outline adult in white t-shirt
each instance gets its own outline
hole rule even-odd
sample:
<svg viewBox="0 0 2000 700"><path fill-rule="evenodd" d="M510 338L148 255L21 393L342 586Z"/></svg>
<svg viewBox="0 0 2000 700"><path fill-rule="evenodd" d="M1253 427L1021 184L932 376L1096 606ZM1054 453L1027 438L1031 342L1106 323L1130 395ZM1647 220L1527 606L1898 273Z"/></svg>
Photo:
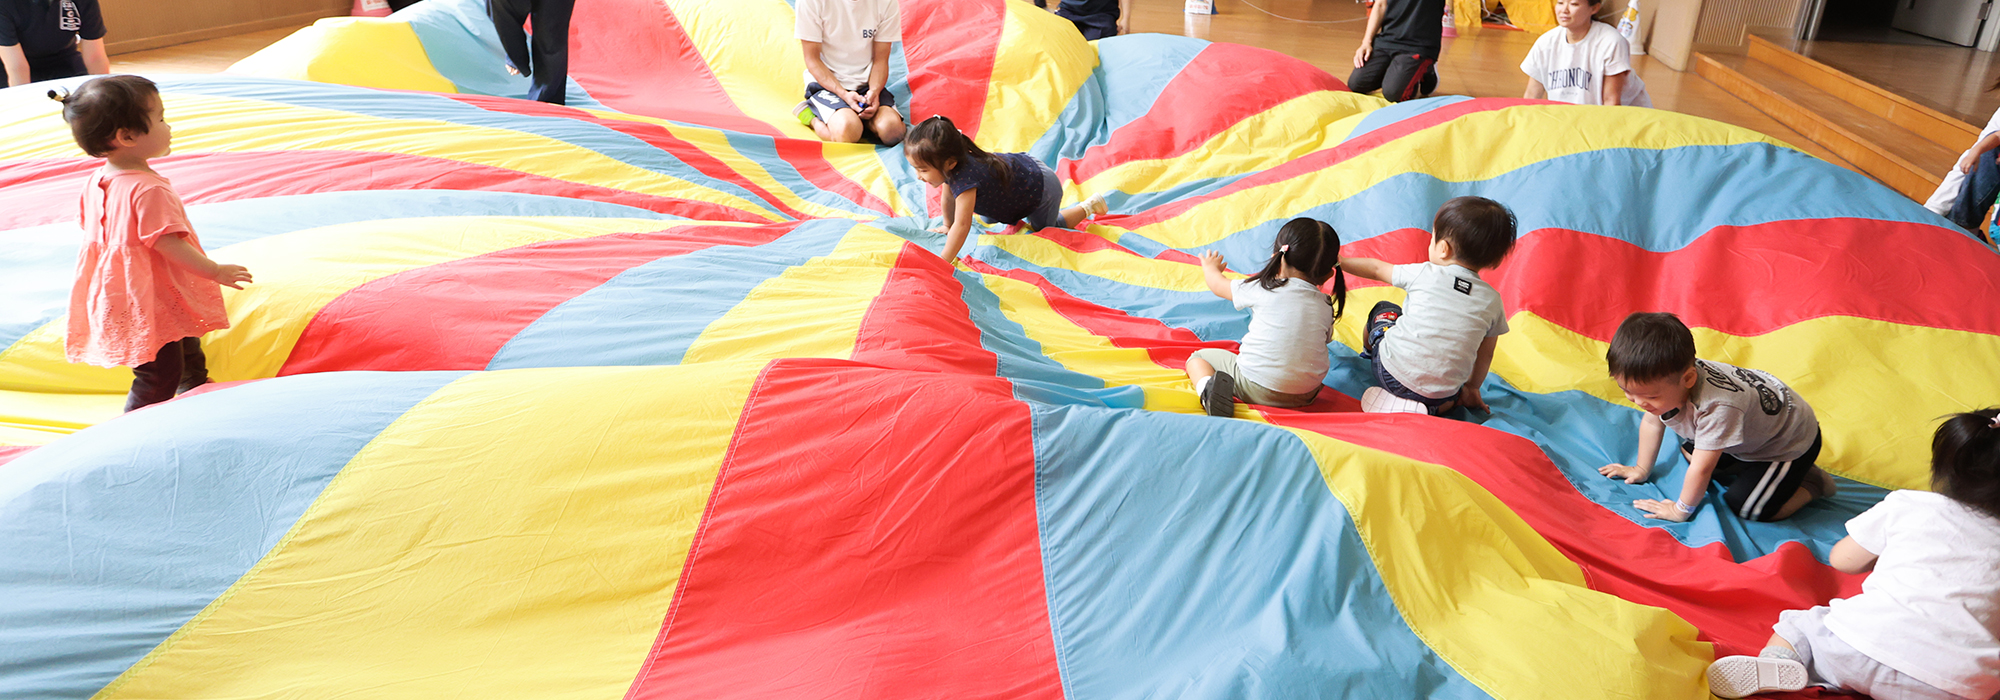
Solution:
<svg viewBox="0 0 2000 700"><path fill-rule="evenodd" d="M1623 105L1653 107L1643 82L1631 69L1628 42L1610 25L1594 21L1591 16L1602 0L1556 0L1555 12L1559 25L1538 38L1520 67L1530 80L1523 97L1589 105Z"/></svg>
<svg viewBox="0 0 2000 700"><path fill-rule="evenodd" d="M1951 170L1947 171L1940 185L1924 206L1970 231L1978 231L1986 212L2000 193L2000 109L1993 116L1971 148L1964 152ZM2000 90L2000 80L1991 89Z"/></svg>
<svg viewBox="0 0 2000 700"><path fill-rule="evenodd" d="M898 0L797 0L795 36L802 44L805 62L806 99L795 111L803 122L812 127L822 140L858 144L866 133L874 133L882 144L892 147L902 141L907 124L896 107L896 96L886 88L892 45L900 40L900 8Z"/></svg>

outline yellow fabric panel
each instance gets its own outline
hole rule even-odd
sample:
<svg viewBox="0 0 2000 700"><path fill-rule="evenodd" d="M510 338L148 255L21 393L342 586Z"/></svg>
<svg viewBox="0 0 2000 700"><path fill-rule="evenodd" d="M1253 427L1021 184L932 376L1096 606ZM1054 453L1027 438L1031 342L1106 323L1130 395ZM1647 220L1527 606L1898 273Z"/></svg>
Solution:
<svg viewBox="0 0 2000 700"><path fill-rule="evenodd" d="M1161 192L1204 180L1236 176L1271 169L1314 152L1334 148L1347 138L1368 112L1388 104L1377 97L1346 92L1320 91L1297 97L1227 128L1191 152L1170 158L1126 161L1102 172L1078 187L1080 193L1116 190L1127 193Z"/></svg>
<svg viewBox="0 0 2000 700"><path fill-rule="evenodd" d="M1685 698L1689 687L1702 687L1712 645L1697 640L1698 629L1664 609L1640 605L1589 589L1583 571L1485 489L1452 469L1334 440L1305 430L1291 429L1312 452L1331 491L1343 503L1400 613L1421 639L1470 681L1498 699L1563 698L1585 682L1612 698ZM1648 673L1634 673L1626 664L1644 658Z"/></svg>
<svg viewBox="0 0 2000 700"><path fill-rule="evenodd" d="M709 325L684 354L683 364L729 360L764 360L799 357L849 358L865 316L882 289L905 240L871 226L853 227L829 255L816 257L758 285L740 303Z"/></svg>
<svg viewBox="0 0 2000 700"><path fill-rule="evenodd" d="M120 415L126 398L124 389L116 393L56 393L0 389L0 445L40 445ZM129 387L130 375L127 371L126 381Z"/></svg>
<svg viewBox="0 0 2000 700"><path fill-rule="evenodd" d="M805 63L801 43L794 37L795 15L790 5L780 0L661 0L674 16L735 106L749 117L769 124L790 138L816 139L815 133L792 116L792 110L803 96Z"/></svg>
<svg viewBox="0 0 2000 700"><path fill-rule="evenodd" d="M457 86L436 71L415 31L408 23L382 18L337 17L323 19L274 43L230 67L229 72L242 75L321 82L375 88L456 93Z"/></svg>
<svg viewBox="0 0 2000 700"><path fill-rule="evenodd" d="M2000 337L1960 331L1933 329L1851 317L1823 317L1804 321L1761 336L1737 337L1705 328L1693 328L1700 357L1768 371L1791 386L1814 410L1822 426L1824 443L1819 465L1839 475L1889 488L1929 489L1930 441L1940 415L2000 404ZM1510 319L1512 332L1501 337L1492 370L1518 387L1535 392L1578 390L1630 407L1607 373L1603 358L1609 344L1585 337L1523 311ZM1915 361L1923 358L1951 358L1951 362Z"/></svg>
<svg viewBox="0 0 2000 700"><path fill-rule="evenodd" d="M1172 291L1193 292L1208 292L1201 268L1190 264L1141 257L1117 250L1079 252L1040 237L1027 235L987 235L980 241L984 244L1004 250L1024 260L1044 267L1066 269L1123 283ZM1243 277L1230 272L1229 278Z"/></svg>
<svg viewBox="0 0 2000 700"><path fill-rule="evenodd" d="M406 154L495 167L572 182L646 194L714 203L778 222L787 218L757 202L619 161L600 153L542 136L503 129L469 126L429 120L390 120L345 112L308 108L254 100L168 93L164 96L168 121L175 126L174 154L280 151L311 149ZM0 145L0 160L81 156L60 117L54 116L26 130L35 137ZM10 110L0 119L15 118Z"/></svg>
<svg viewBox="0 0 2000 700"><path fill-rule="evenodd" d="M534 369L473 373L445 387L398 419L352 459L280 543L225 593L99 694L102 699L186 697L233 698L311 697L327 687L365 688L378 698L566 698L616 700L626 691L659 631L742 409L762 362L698 366Z"/></svg>
<svg viewBox="0 0 2000 700"><path fill-rule="evenodd" d="M995 153L1027 151L1059 118L1065 106L1090 77L1099 62L1094 46L1084 41L1067 20L1027 3L1006 2L1001 39L998 44L976 140L982 149Z"/></svg>
<svg viewBox="0 0 2000 700"><path fill-rule="evenodd" d="M1032 284L999 275L982 275L982 283L998 297L1000 309L1004 315L1022 326L1027 336L1041 345L1041 353L1068 369L1103 380L1107 386L1140 386L1146 397L1145 409L1202 414L1202 409L1184 372L1159 366L1144 348L1122 348L1068 320L1051 307L1042 291Z"/></svg>
<svg viewBox="0 0 2000 700"><path fill-rule="evenodd" d="M1405 173L1423 173L1451 182L1483 181L1539 161L1601 149L1605 144L1578 134L1599 134L1625 148L1662 149L1694 145L1781 144L1761 134L1730 125L1663 111L1565 105L1532 105L1471 114L1371 150L1332 167L1205 201L1170 219L1137 229L1136 233L1175 248L1191 248L1213 243L1232 233L1309 208L1346 199L1386 179ZM1574 129L1540 129L1548 123L1570 123ZM1445 144L1483 144L1479 148L1449 147ZM1559 118L1547 110L1563 110Z"/></svg>

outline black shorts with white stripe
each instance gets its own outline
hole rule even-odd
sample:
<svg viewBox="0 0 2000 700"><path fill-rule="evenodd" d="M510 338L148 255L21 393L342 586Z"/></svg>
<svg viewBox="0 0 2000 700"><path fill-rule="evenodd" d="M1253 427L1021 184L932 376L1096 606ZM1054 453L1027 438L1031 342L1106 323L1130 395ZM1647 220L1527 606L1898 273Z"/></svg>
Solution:
<svg viewBox="0 0 2000 700"><path fill-rule="evenodd" d="M1812 477L1822 445L1821 433L1817 432L1809 448L1797 459L1781 462L1745 462L1725 453L1720 458L1711 478L1724 486L1724 500L1731 512L1749 521L1771 521L1800 488L1807 478ZM1685 454L1692 454L1693 442L1684 440L1681 447Z"/></svg>

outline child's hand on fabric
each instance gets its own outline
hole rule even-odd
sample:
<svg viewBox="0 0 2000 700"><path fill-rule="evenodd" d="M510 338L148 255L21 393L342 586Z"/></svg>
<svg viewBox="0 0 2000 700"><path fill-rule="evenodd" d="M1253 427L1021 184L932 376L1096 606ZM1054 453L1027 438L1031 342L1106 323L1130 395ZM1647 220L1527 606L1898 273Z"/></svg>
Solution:
<svg viewBox="0 0 2000 700"><path fill-rule="evenodd" d="M937 226L929 229L930 232L940 234L947 234L949 231L949 227L942 225Z"/></svg>
<svg viewBox="0 0 2000 700"><path fill-rule="evenodd" d="M1670 500L1656 499L1640 499L1633 502L1634 507L1646 512L1648 518L1680 522L1686 522L1693 514L1680 511L1675 502Z"/></svg>
<svg viewBox="0 0 2000 700"><path fill-rule="evenodd" d="M252 282L252 277L245 267L239 265L223 264L217 266L214 281L222 285L235 289L242 289L241 284Z"/></svg>
<svg viewBox="0 0 2000 700"><path fill-rule="evenodd" d="M1650 470L1645 468L1614 463L1600 467L1599 473L1604 476L1616 479L1623 479L1629 484L1637 484L1644 483L1650 477Z"/></svg>
<svg viewBox="0 0 2000 700"><path fill-rule="evenodd" d="M1372 54L1372 48L1368 42L1363 42L1356 50L1353 61L1353 67L1358 69L1364 66Z"/></svg>
<svg viewBox="0 0 2000 700"><path fill-rule="evenodd" d="M1202 258L1202 265L1205 270L1212 270L1218 272L1225 271L1223 255L1216 251L1211 250L1203 253Z"/></svg>
<svg viewBox="0 0 2000 700"><path fill-rule="evenodd" d="M1461 406L1471 410L1475 410L1485 413L1491 413L1490 407L1484 401L1478 386L1471 384L1467 384L1462 388L1459 402Z"/></svg>

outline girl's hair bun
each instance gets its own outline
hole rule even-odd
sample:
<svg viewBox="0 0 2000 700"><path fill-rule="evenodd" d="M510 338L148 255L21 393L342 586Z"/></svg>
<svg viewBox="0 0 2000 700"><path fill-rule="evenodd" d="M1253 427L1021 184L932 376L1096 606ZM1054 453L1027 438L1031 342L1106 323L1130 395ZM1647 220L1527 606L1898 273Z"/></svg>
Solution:
<svg viewBox="0 0 2000 700"><path fill-rule="evenodd" d="M56 89L51 89L46 93L50 99L67 105L70 97L70 92L65 88L60 94Z"/></svg>

